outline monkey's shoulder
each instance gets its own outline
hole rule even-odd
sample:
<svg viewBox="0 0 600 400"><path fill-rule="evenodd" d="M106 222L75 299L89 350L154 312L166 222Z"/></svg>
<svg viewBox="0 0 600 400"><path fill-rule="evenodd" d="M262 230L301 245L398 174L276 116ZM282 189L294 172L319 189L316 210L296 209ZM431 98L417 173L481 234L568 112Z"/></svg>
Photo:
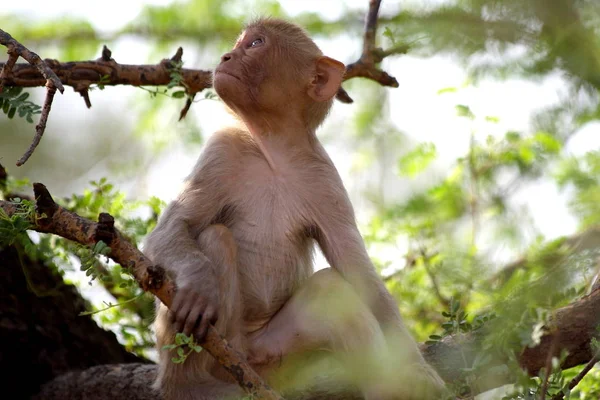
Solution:
<svg viewBox="0 0 600 400"><path fill-rule="evenodd" d="M249 149L258 150L257 146L249 132L237 127L229 127L217 131L212 134L206 145L206 150L212 153L218 152L222 155L238 156L243 153L246 153Z"/></svg>

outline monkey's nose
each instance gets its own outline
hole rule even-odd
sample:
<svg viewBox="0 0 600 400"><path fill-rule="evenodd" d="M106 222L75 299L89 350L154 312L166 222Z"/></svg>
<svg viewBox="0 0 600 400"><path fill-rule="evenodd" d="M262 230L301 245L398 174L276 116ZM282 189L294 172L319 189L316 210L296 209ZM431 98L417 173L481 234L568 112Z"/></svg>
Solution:
<svg viewBox="0 0 600 400"><path fill-rule="evenodd" d="M221 58L221 63L223 63L230 60L232 58L231 53L228 53L224 54Z"/></svg>

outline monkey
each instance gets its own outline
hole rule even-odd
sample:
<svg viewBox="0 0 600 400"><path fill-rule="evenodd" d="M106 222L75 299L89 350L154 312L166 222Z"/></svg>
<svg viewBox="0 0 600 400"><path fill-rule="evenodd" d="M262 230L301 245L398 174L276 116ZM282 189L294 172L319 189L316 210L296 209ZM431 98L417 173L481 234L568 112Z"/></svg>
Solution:
<svg viewBox="0 0 600 400"><path fill-rule="evenodd" d="M155 325L159 355L159 371L155 386L167 400L239 398L243 395L239 387L207 352L194 353L182 364L175 364L163 346L172 343L178 331L202 339L211 323L269 383L286 386L283 366L303 355L327 358L338 367L340 379L353 381L366 399L433 399L444 391L444 382L424 360L402 320L396 303L374 268L356 224L354 210L338 172L315 133L326 117L345 74L345 64L324 55L302 27L280 19L262 18L247 25L231 50L222 56L212 78L216 93L238 120L238 125L215 132L208 140L180 195L166 207L144 245L144 251L153 262L166 268L178 287L170 310L158 304ZM313 272L314 242L320 247L330 267Z"/></svg>

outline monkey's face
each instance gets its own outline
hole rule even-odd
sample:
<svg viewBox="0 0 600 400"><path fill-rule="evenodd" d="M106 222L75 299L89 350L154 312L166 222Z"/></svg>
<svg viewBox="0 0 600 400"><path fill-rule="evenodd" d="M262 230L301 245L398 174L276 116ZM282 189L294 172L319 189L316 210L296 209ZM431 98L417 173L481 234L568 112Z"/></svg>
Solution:
<svg viewBox="0 0 600 400"><path fill-rule="evenodd" d="M229 107L238 113L265 111L273 112L286 107L286 112L292 112L294 106L298 104L298 97L305 85L297 79L292 79L290 71L296 70L282 54L281 46L277 42L277 38L262 29L250 28L242 33L232 50L221 57L221 61L215 70L213 84L217 93Z"/></svg>

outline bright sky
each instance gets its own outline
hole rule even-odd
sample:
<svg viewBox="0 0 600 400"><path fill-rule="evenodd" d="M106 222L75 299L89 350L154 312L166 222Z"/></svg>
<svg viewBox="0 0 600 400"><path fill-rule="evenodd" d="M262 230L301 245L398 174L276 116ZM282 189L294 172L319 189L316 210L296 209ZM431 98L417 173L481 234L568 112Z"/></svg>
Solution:
<svg viewBox="0 0 600 400"><path fill-rule="evenodd" d="M444 57L421 59L410 56L403 56L384 61L383 68L399 79L399 89L389 89L391 117L400 129L412 136L415 141L430 141L436 143L440 159L436 165L443 169L466 151L472 128L483 134L503 134L507 129L527 131L531 111L558 101L565 89L559 77L550 77L540 84L515 80L504 82L487 81L452 94L436 95L439 89L447 87L461 87L468 78L461 67ZM32 18L45 18L62 15L83 16L102 31L116 30L135 18L143 4L168 4L171 0L106 0L101 3L70 0L29 0L4 4L0 13L20 13ZM566 211L566 196L557 192L552 183L543 181L524 190L516 198L517 203L529 206L536 224L548 238L571 233L576 229L575 221ZM180 184L195 162L196 155L173 153L162 156L149 171L150 177L147 192L168 201L176 195ZM368 0L325 1L321 0L283 0L282 4L292 14L304 11L319 11L333 18L340 12L342 5L367 11ZM350 175L352 160L349 154L332 144L327 147L351 193L360 219L365 201L353 191L355 174ZM337 41L317 41L325 53L346 63L353 61L361 44L354 39L341 39ZM208 131L220 127L226 118L221 105L216 102L201 102L194 105L193 112L197 113ZM577 154L600 146L597 125L588 128L569 143L568 150ZM112 52L120 62L136 63L147 58L146 50L125 40ZM481 118L490 115L500 117L500 123L494 127L478 121L472 124L455 117L455 104L466 104ZM82 113L92 113L106 103L118 101L114 97L95 94L94 109ZM357 109L337 103L331 118L350 115ZM70 92L64 99L75 108L81 107L81 100ZM398 1L384 0L383 7L397 7ZM407 181L399 180L393 184L408 185ZM209 68L213 65L193 65L197 67ZM428 3L438 3L444 0L429 0ZM389 256L398 258L396 253Z"/></svg>

